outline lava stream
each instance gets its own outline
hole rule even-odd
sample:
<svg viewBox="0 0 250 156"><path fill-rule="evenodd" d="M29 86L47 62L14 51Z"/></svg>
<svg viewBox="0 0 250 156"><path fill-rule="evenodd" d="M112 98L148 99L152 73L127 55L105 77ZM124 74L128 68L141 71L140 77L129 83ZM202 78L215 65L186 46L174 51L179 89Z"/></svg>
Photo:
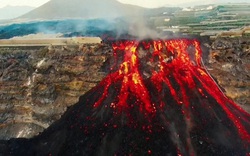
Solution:
<svg viewBox="0 0 250 156"><path fill-rule="evenodd" d="M0 141L0 155L71 155L111 155L155 155L192 156L196 155L233 156L242 156L249 155L250 151L250 115L222 93L220 89L203 66L201 59L202 52L200 47L200 43L196 40L184 39L174 39L170 40L150 40L136 41L138 40L116 41L112 42L114 56L110 61L111 66L110 73L95 87L79 98L79 102L69 108L61 118L39 135L31 139L13 139L6 141Z"/></svg>
<svg viewBox="0 0 250 156"><path fill-rule="evenodd" d="M139 119L130 112L136 112L143 115L149 121L149 125L154 125L151 120L158 114L167 113L173 111L174 103L180 108L187 128L183 131L175 128L176 133L184 133L186 139L182 140L176 141L176 145L179 152L193 155L195 150L191 141L190 131L194 129L194 123L202 111L207 111L209 116L207 120L202 122L206 123L215 120L224 124L231 129L235 129L246 147L249 151L250 135L250 121L249 123L250 115L223 94L215 82L206 71L201 61L201 56L202 52L200 47L200 43L196 40L180 39L169 40L131 41L118 41L113 43L114 56L118 59L117 55L121 56L121 63L116 61L119 70L111 70L111 72L101 83L104 89L102 96L94 103L94 108L98 109L105 103L105 108L112 109L113 115L125 114L129 121L126 123L136 123ZM121 84L116 88L117 96L113 99L109 99L109 102L104 102L109 95L113 84ZM167 117L165 124L171 125L171 123L175 123L173 117ZM233 131L227 130L229 136L234 135ZM182 144L186 147L184 150ZM131 97L135 99L131 101Z"/></svg>

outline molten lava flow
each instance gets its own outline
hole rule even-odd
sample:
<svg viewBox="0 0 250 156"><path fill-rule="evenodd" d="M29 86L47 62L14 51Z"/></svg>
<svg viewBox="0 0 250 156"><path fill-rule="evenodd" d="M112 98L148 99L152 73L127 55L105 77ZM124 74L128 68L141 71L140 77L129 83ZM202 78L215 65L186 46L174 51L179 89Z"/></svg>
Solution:
<svg viewBox="0 0 250 156"><path fill-rule="evenodd" d="M128 98L128 94L129 92L134 95L135 95L137 99L144 105L140 105L140 110L144 109L149 112L153 112L155 109L151 103L148 91L144 84L143 83L143 79L140 74L139 69L139 64L138 57L136 53L136 50L138 46L139 42L135 41L125 41L127 42L112 45L116 54L118 49L119 50L125 51L124 52L123 64L122 62L118 71L109 75L104 81L106 85L105 90L103 96L100 100L96 102L94 106L97 107L101 104L107 95L108 94L108 90L111 84L116 81L122 80L122 85L120 91L121 94L116 98L118 102L110 104L110 107L117 108L121 109L119 110L125 109L130 107L132 106L127 103Z"/></svg>
<svg viewBox="0 0 250 156"><path fill-rule="evenodd" d="M208 127L215 124L224 125L228 128L220 128L225 130L229 137L234 135L234 128L248 149L249 148L250 138L249 130L250 130L249 124L250 115L240 108L231 100L225 96L205 69L201 61L201 53L200 44L197 40L180 39L170 40L130 41L119 41L113 43L114 56L116 57L115 66L119 66L117 70L111 69L111 73L100 83L104 88L102 96L94 104L94 108L97 109L103 107L112 109L115 115L126 114L127 118L132 121L127 122L132 123L141 122L134 116L130 112L136 112L148 117L150 123L155 114L167 114L164 118L166 125L176 124L180 122L177 116L180 116L185 122L186 127L185 131L175 128L177 130L169 130L174 134L183 135L179 133L184 133L185 139L180 139L176 141L178 153L186 151L191 155L195 153L190 132L195 128L194 123L207 125ZM111 89L115 89L117 95L115 99L110 99L109 94ZM172 112L178 112L181 108L181 114L176 114L168 115ZM149 124L147 130L151 132L153 124ZM206 113L209 117L202 117L202 112ZM185 149L182 148L184 143Z"/></svg>
<svg viewBox="0 0 250 156"><path fill-rule="evenodd" d="M97 86L81 96L78 103L68 109L62 117L45 131L33 139L27 140L23 139L11 140L4 142L0 141L0 155L45 155L177 155L181 156L208 155L213 155L226 156L233 155L242 156L250 154L250 115L225 96L205 69L201 60L201 53L200 44L197 40L179 39L172 40L113 41L114 59L110 58L111 68L110 73Z"/></svg>

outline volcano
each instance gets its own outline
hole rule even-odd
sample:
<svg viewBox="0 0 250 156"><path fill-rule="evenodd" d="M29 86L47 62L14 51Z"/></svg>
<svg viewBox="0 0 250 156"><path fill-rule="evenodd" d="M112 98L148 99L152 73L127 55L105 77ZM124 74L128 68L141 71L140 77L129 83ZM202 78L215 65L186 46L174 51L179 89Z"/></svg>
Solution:
<svg viewBox="0 0 250 156"><path fill-rule="evenodd" d="M64 0L51 0L43 5L20 17L18 18L25 19L63 19L82 18L86 19L99 18L113 18L125 16L131 16L142 15L142 14L146 9L142 7L127 4L123 4L115 0L70 0L72 1Z"/></svg>
<svg viewBox="0 0 250 156"><path fill-rule="evenodd" d="M202 62L202 52L199 40L191 39L145 40L140 41L136 40L117 40L109 42L113 48L113 56L110 62L110 72L99 84L84 95L80 97L79 102L68 109L61 119L56 122L46 130L35 138L29 139L15 139L0 142L0 153L4 155L176 155L180 156L193 155L237 155L241 156L250 154L250 115L225 96L212 78L206 70Z"/></svg>

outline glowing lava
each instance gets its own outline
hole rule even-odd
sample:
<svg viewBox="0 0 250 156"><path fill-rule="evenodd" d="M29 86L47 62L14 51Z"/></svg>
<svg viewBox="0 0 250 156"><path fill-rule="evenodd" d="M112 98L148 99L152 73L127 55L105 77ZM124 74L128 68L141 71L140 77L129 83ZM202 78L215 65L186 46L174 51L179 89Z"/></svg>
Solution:
<svg viewBox="0 0 250 156"><path fill-rule="evenodd" d="M116 59L117 70L111 69L111 73L99 84L104 88L102 96L93 104L95 109L101 108L104 104L106 109L112 109L114 115L125 114L130 121L128 123L136 123L139 119L130 113L135 112L143 114L149 121L157 114L172 112L175 103L180 108L187 126L185 133L186 150L181 149L180 143L176 142L178 151L188 151L189 154L195 153L191 141L190 132L193 128L193 125L196 120L203 120L198 123L204 122L204 126L208 122L214 120L227 126L234 127L243 141L244 139L244 145L249 148L250 139L249 126L250 115L238 106L231 100L225 96L205 69L201 61L201 53L200 44L197 40L179 39L173 40L164 40L134 41L118 41L113 43L114 56ZM201 115L201 110L206 112L210 116L206 119L195 119ZM109 99L110 90L115 89L117 96L113 99ZM171 124L173 116L167 118L165 124ZM228 130L228 136L234 135L232 131ZM213 107L218 108L222 115L218 115L218 112ZM119 84L115 88L112 84ZM230 122L225 124L224 122Z"/></svg>
<svg viewBox="0 0 250 156"><path fill-rule="evenodd" d="M39 135L31 139L12 139L5 142L0 140L0 155L101 155L158 155L162 156L166 155L177 156L211 155L216 156L244 156L250 154L250 115L225 96L205 69L201 60L201 53L200 44L197 40L181 39L173 39L171 40L117 41L112 42L114 57L110 59L111 68L110 73L95 87L79 98L79 102L69 108L61 118Z"/></svg>
<svg viewBox="0 0 250 156"><path fill-rule="evenodd" d="M122 62L119 69L117 72L110 74L103 82L105 86L106 84L105 90L103 96L100 100L96 102L94 106L97 107L102 103L106 96L107 96L109 87L112 83L117 81L122 80L122 84L120 92L121 93L117 98L117 103L110 105L110 107L117 108L122 109L120 110L127 108L132 106L128 104L127 105L128 96L128 92L136 96L137 99L141 101L144 105L140 105L141 109L145 109L149 112L153 111L148 91L144 84L143 85L143 80L141 76L140 77L139 67L138 69L139 65L138 57L136 53L137 45L138 47L139 42L135 41L125 41L127 42L116 44L118 45L114 44L113 47L115 51L119 49L120 50L124 51L124 57L123 64Z"/></svg>

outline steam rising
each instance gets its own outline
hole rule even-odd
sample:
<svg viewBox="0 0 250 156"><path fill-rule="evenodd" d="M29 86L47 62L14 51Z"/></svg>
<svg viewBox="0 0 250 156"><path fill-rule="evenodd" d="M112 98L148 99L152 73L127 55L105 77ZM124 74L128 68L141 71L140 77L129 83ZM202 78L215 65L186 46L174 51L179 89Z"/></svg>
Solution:
<svg viewBox="0 0 250 156"><path fill-rule="evenodd" d="M130 20L131 21L128 21L129 28L128 29L128 34L129 34L136 37L140 39L151 38L159 38L160 35L154 30L148 27L145 21L145 17L141 16L139 16L135 18Z"/></svg>
<svg viewBox="0 0 250 156"><path fill-rule="evenodd" d="M101 36L105 34L112 33L115 38L119 38L121 35L126 34L136 37L140 39L149 38L155 38L160 37L158 33L147 26L146 19L147 21L146 12L150 9L142 8L142 7L125 4L123 4L115 0L74 0L70 1L66 0L51 0L51 1L19 18L25 21L34 21L30 22L12 25L1 28L7 33L0 34L0 39L6 38L10 38L16 36L22 36L30 34L42 33L47 34L55 34L60 33L65 34L66 37L77 36Z"/></svg>

